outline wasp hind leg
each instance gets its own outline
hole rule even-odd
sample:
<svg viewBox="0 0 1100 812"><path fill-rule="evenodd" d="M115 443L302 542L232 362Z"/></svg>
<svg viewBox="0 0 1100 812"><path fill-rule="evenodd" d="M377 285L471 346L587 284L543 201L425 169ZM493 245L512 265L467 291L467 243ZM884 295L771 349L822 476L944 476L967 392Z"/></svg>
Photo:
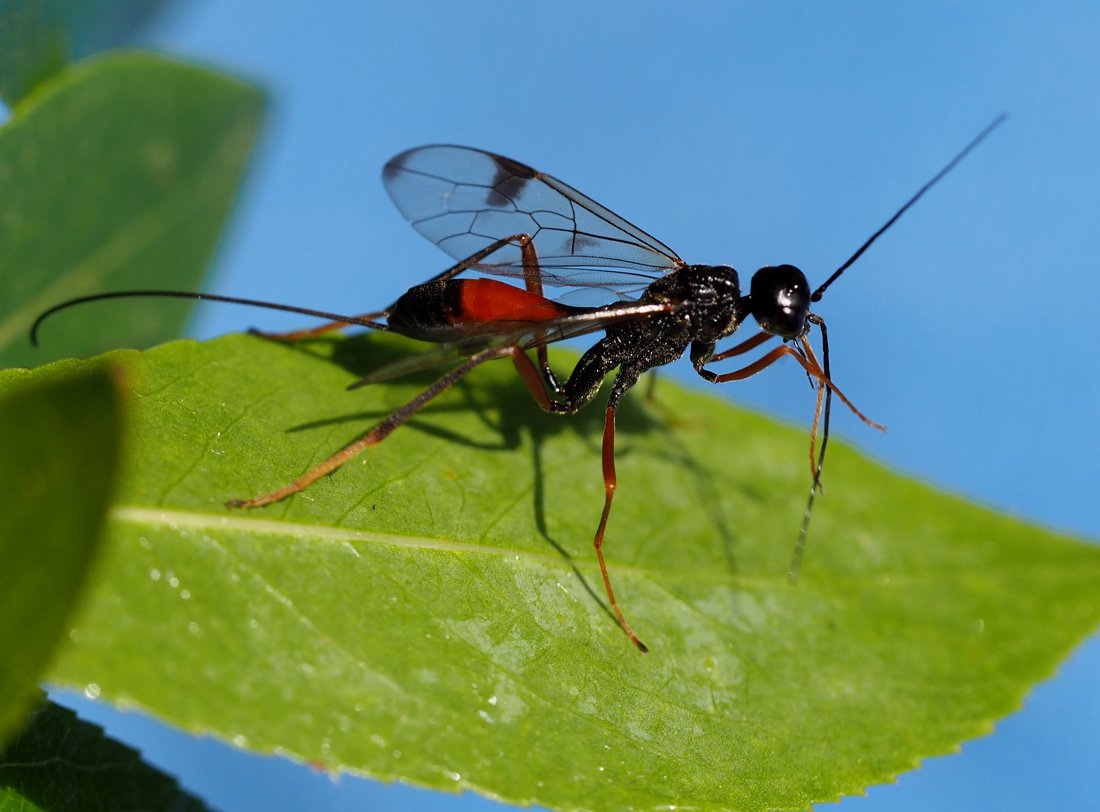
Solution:
<svg viewBox="0 0 1100 812"><path fill-rule="evenodd" d="M405 423L430 401L450 388L482 363L506 356L515 351L515 347L494 347L477 353L441 377L411 400L393 412L364 435L346 446L289 484L268 493L249 499L236 499L228 501L226 506L246 509L260 507L280 501L305 489L322 477L333 472L368 448L379 444L395 430Z"/></svg>

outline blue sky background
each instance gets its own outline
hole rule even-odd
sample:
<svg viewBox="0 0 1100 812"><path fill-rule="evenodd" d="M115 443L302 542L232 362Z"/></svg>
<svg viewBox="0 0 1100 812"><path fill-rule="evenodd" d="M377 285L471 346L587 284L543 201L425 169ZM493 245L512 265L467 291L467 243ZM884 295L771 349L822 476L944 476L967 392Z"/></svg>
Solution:
<svg viewBox="0 0 1100 812"><path fill-rule="evenodd" d="M142 43L235 72L265 86L272 96L268 127L208 289L348 312L375 309L446 266L448 258L406 226L381 189L380 168L395 153L422 143L451 142L485 147L534 165L576 186L675 248L688 262L731 263L746 276L762 264L794 263L817 285L990 119L1007 109L1010 121L911 212L831 289L818 310L829 321L835 378L866 412L891 428L880 436L837 409L836 431L887 464L1010 513L1094 539L1100 538L1095 486L1100 480L1100 369L1094 332L1100 203L1100 6L1090 2L744 3L554 2L255 3L242 0L181 0L142 34ZM841 811L1084 808L1096 803L1091 776L1100 760L1100 644L1094 638L992 735L839 807ZM499 805L473 796L454 798L346 777L337 781L285 761L248 755L70 695L61 698L136 747L220 809L493 809ZM739 402L806 425L814 406L796 369L777 368L725 391ZM195 321L195 335L209 336L250 326L299 326L300 318L207 306ZM686 363L673 374L693 377Z"/></svg>

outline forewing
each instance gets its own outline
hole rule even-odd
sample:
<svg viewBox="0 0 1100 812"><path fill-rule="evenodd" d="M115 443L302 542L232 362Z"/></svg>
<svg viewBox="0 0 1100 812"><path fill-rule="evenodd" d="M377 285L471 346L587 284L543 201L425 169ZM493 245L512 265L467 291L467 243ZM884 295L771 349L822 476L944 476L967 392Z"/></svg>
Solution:
<svg viewBox="0 0 1100 812"><path fill-rule="evenodd" d="M532 237L544 285L563 288L603 288L612 298L637 295L655 278L684 263L668 246L561 181L503 156L467 147L436 145L410 150L395 157L385 167L383 177L388 194L417 231L459 261L503 239L519 235ZM501 276L523 277L521 248L510 242L473 267L480 272Z"/></svg>

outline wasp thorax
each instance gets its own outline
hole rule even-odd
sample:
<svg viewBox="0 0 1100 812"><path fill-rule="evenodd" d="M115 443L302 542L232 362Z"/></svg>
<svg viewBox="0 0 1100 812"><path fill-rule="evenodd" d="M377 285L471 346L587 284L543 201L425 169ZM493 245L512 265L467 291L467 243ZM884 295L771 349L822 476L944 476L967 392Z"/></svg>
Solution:
<svg viewBox="0 0 1100 812"><path fill-rule="evenodd" d="M792 265L764 266L753 275L750 290L751 310L754 317L763 329L779 337L786 339L798 338L805 333L810 304L810 291L806 277L800 269Z"/></svg>

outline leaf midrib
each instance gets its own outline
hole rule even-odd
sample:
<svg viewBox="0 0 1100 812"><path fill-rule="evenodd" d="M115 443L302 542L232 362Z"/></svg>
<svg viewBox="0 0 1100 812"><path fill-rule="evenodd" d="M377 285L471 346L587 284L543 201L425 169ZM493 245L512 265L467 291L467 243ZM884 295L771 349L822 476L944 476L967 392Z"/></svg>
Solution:
<svg viewBox="0 0 1100 812"><path fill-rule="evenodd" d="M402 535L294 522L278 519L265 519L242 515L220 515L173 509L120 505L114 507L109 514L110 519L132 524L203 530L226 529L252 534L306 537L349 545L353 542L362 542L414 549L502 556L509 557L521 554L517 549L410 535ZM557 560L555 555L522 551L523 558L537 558L551 562ZM358 558L362 554L352 547L352 551Z"/></svg>
<svg viewBox="0 0 1100 812"><path fill-rule="evenodd" d="M587 562L564 559L557 553L548 553L408 534L397 534L275 519L265 519L245 514L225 515L175 509L116 504L108 513L109 520L141 526L207 531L225 529L248 534L302 538L339 543L358 558L363 555L353 544L357 542L409 549L513 558L521 557L526 561L536 560L559 569L569 569L575 565L584 568ZM681 577L697 582L717 582L762 588L787 587L788 581L784 570L773 575L747 575L730 573L717 576L685 571ZM817 589L834 587L839 583L879 582L884 573L876 570L856 573L823 573ZM663 567L655 567L615 560L613 564L616 572L628 572L642 576L676 580L680 574ZM969 572L968 567L959 569L937 568L907 574L906 581L942 578L958 571ZM899 573L889 573L893 584ZM1002 568L1012 569L1012 565L1001 563ZM1021 568L1034 571L1034 565ZM596 569L594 560L590 569Z"/></svg>

